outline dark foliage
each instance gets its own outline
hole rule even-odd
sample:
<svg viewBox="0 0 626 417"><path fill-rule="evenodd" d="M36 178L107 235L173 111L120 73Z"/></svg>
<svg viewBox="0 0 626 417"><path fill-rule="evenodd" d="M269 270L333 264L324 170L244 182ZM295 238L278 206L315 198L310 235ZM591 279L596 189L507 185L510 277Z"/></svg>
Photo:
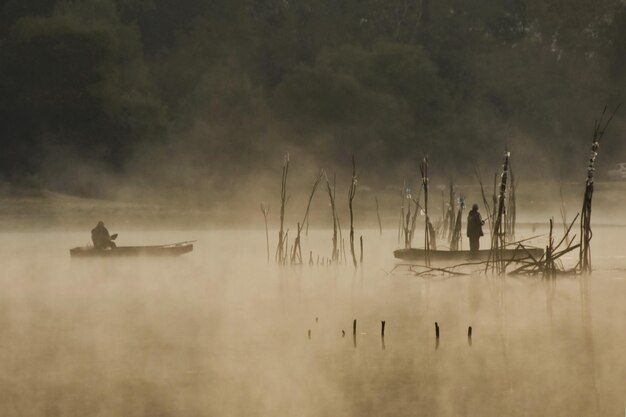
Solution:
<svg viewBox="0 0 626 417"><path fill-rule="evenodd" d="M219 176L236 168L252 171L264 157L300 148L327 162L345 161L355 150L368 170L384 172L428 152L439 167L468 173L476 163L496 161L504 146L520 148L518 166L538 158L557 172L567 172L567 161L573 157L584 158L584 145L594 112L605 104L622 101L626 88L626 5L621 0L601 0L564 8L563 2L530 0L413 1L399 0L210 0L87 0L0 0L0 135L4 149L0 156L0 175L10 179L26 175L40 176L43 182L83 193L69 181L59 185L57 178L70 178L75 161L159 183L177 183L151 171L155 164L170 174L184 164L192 175ZM616 135L623 134L623 121L617 121ZM621 147L613 144L612 155L619 155Z"/></svg>

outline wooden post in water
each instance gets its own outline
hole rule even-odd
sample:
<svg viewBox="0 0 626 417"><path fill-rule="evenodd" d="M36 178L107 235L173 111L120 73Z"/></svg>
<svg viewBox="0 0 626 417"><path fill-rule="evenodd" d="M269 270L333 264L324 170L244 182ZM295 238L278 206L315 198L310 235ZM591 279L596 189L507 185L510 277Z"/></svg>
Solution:
<svg viewBox="0 0 626 417"><path fill-rule="evenodd" d="M356 269L357 265L357 262L355 254L354 241L354 227L353 204L353 200L355 196L356 192L357 184L357 180L354 153L352 156L352 179L351 184L349 190L348 200L349 204L350 224L350 248L354 266Z"/></svg>
<svg viewBox="0 0 626 417"><path fill-rule="evenodd" d="M424 242L425 264L426 266L430 266L430 231L428 211L428 182L429 184L428 175L428 156L426 155L420 165L420 170L422 181L422 186L424 191L424 195L425 229Z"/></svg>
<svg viewBox="0 0 626 417"><path fill-rule="evenodd" d="M405 183L404 188L404 194L406 199L408 203L406 214L403 220L403 232L405 243L405 248L411 248L411 233L410 229L411 209L411 201L412 195L410 190Z"/></svg>
<svg viewBox="0 0 626 417"><path fill-rule="evenodd" d="M497 202L497 209L494 209L495 215L494 226L492 232L492 238L489 259L486 265L486 271L491 267L497 274L501 275L506 272L506 260L504 255L504 251L506 246L506 232L504 223L505 221L506 207L505 202L509 169L510 152L505 151L500 184ZM495 179L494 181L494 194L495 192Z"/></svg>
<svg viewBox="0 0 626 417"><path fill-rule="evenodd" d="M472 344L472 326L469 326L468 329L467 338L468 336L468 343L471 348Z"/></svg>
<svg viewBox="0 0 626 417"><path fill-rule="evenodd" d="M455 219L456 209L455 199L454 186L452 178L451 177L449 187L449 203L448 210L446 218L446 222L448 226L447 232L444 228L444 233L448 232L447 233L448 241L452 242L455 233L456 223Z"/></svg>
<svg viewBox="0 0 626 417"><path fill-rule="evenodd" d="M604 124L604 118L607 108L605 107L599 120L595 121L594 126L594 131L589 161L587 169L587 176L581 217L580 230L581 228L579 255L578 267L581 272L590 273L592 269L591 264L591 249L590 245L592 237L591 222L592 201L594 188L594 182L595 164L599 148L599 141L603 136L607 128L620 106L618 105L608 120Z"/></svg>
<svg viewBox="0 0 626 417"><path fill-rule="evenodd" d="M360 264L364 263L363 262L363 237L361 234L360 239Z"/></svg>
<svg viewBox="0 0 626 417"><path fill-rule="evenodd" d="M379 209L379 204L378 199L379 198L375 197L376 206L377 220L378 218L379 231L381 237L382 235L382 224Z"/></svg>
<svg viewBox="0 0 626 417"><path fill-rule="evenodd" d="M401 199L400 212L400 217L398 225L398 245L400 245L401 241L403 228L404 218L404 201L405 197L404 193L405 193L406 184L403 184L403 186L400 192Z"/></svg>
<svg viewBox="0 0 626 417"><path fill-rule="evenodd" d="M553 220L554 219L550 218L549 223L549 230L548 245L546 246L545 257L545 267L543 271L543 278L547 278L552 279L556 278L556 266L555 262L553 258L554 249L553 230Z"/></svg>
<svg viewBox="0 0 626 417"><path fill-rule="evenodd" d="M515 242L516 212L516 194L515 190L517 185L512 167L513 166L509 166L510 178L510 182L508 200L508 204L506 213L505 230L508 242Z"/></svg>
<svg viewBox="0 0 626 417"><path fill-rule="evenodd" d="M276 259L277 263L282 264L284 261L284 255L285 247L284 238L285 240L284 231L284 223L285 207L287 199L287 181L289 166L289 153L287 153L284 158L282 173L281 184L281 199L280 222L279 237L277 246Z"/></svg>
<svg viewBox="0 0 626 417"><path fill-rule="evenodd" d="M385 321L381 321L381 344L382 350L385 350Z"/></svg>
<svg viewBox="0 0 626 417"><path fill-rule="evenodd" d="M269 205L264 205L266 204L262 202L260 206L262 214L263 214L265 223L266 237L267 258L268 264L270 260L269 238L268 224L268 220L267 220L270 208Z"/></svg>
<svg viewBox="0 0 626 417"><path fill-rule="evenodd" d="M486 210L489 214L487 218L487 222L489 229L490 237L493 233L493 211L486 197L481 175L480 171L477 167L475 170L475 175L478 181L480 186L481 194L484 206Z"/></svg>
<svg viewBox="0 0 626 417"><path fill-rule="evenodd" d="M336 189L336 176L333 177L333 183L332 188L330 183L325 173L325 177L327 188L327 192L329 196L331 211L333 222L332 250L331 257L334 262L338 262L340 258L340 252L338 248L338 221L337 217L335 201Z"/></svg>

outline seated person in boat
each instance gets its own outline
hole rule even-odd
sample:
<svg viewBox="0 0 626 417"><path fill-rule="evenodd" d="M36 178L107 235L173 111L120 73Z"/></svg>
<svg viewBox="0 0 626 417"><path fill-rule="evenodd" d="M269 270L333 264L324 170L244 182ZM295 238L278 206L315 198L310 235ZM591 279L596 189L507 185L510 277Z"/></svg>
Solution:
<svg viewBox="0 0 626 417"><path fill-rule="evenodd" d="M93 244L96 249L106 249L110 248L112 249L116 247L112 237L107 229L104 225L103 221L99 221L97 225L91 232L92 240Z"/></svg>
<svg viewBox="0 0 626 417"><path fill-rule="evenodd" d="M484 222L478 210L478 204L473 204L472 208L468 215L467 222L467 236L470 241L470 252L477 252L479 249L479 239L484 235L482 229Z"/></svg>

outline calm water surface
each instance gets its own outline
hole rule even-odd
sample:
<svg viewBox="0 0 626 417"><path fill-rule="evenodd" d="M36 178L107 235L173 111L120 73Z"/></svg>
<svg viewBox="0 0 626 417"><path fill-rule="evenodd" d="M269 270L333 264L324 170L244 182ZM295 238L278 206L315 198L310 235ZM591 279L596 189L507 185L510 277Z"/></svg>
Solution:
<svg viewBox="0 0 626 417"><path fill-rule="evenodd" d="M520 277L495 278L477 275L471 277L422 279L388 272L396 265L391 253L396 246L397 232L387 229L381 238L376 230L356 231L365 238L365 263L356 271L350 265L279 267L267 262L264 231L120 232L119 244L150 244L197 239L195 252L180 258L163 259L71 260L67 249L88 242L89 233L0 233L1 286L0 297L0 416L396 416L623 416L626 395L626 253L621 228L596 229L593 246L595 272L588 278L560 278L554 283ZM302 241L306 259L312 249L314 262L330 254L330 231L314 231ZM435 341L434 321L440 324L439 344ZM357 319L357 338L352 338L352 319ZM379 335L382 321L386 321L385 340ZM469 325L473 326L471 345L466 334Z"/></svg>

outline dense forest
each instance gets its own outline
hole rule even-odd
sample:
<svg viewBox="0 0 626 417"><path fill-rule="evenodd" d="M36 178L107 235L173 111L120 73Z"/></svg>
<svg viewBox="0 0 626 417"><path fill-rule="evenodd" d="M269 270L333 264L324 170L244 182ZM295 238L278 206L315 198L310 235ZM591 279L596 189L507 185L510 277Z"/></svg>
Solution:
<svg viewBox="0 0 626 417"><path fill-rule="evenodd" d="M326 167L345 164L354 151L373 179L416 166L417 158L428 152L441 171L468 173L479 163L497 163L505 146L515 151L518 167L529 175L582 175L594 121L606 103L613 107L626 97L626 0L81 0L0 0L0 138L0 177L9 182L29 180L48 187L81 194L99 194L98 178L130 181L148 187L190 188L202 177L201 187L227 188L242 178L252 179L269 169L279 169L284 151ZM605 159L619 159L626 128L624 111L617 116L606 138Z"/></svg>

